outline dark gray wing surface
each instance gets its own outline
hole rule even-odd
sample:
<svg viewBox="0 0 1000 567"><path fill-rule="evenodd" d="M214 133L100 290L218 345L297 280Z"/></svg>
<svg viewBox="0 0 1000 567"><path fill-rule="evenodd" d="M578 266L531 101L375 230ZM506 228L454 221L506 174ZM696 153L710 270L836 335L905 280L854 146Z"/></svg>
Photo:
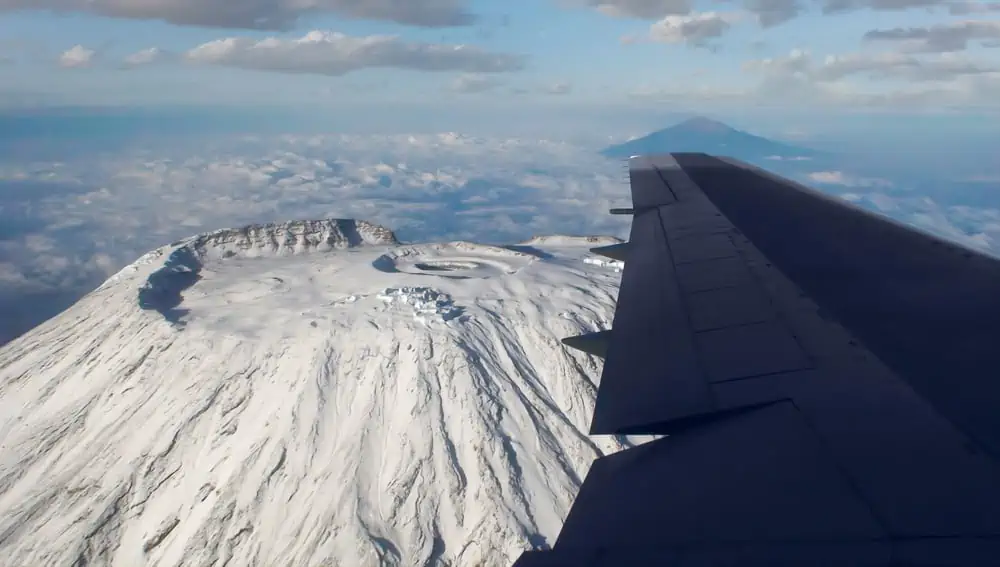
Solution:
<svg viewBox="0 0 1000 567"><path fill-rule="evenodd" d="M612 332L600 335L607 343L591 434L667 434L664 438L595 461L552 549L525 553L516 565L615 565L632 564L715 565L1000 565L1000 260L936 238L736 160L697 154L673 154L630 159L633 220Z"/></svg>

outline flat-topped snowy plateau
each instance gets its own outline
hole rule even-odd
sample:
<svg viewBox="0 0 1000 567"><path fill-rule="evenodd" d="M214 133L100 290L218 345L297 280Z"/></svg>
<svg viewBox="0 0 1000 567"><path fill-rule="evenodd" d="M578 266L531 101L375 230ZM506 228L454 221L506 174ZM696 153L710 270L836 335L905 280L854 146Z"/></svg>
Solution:
<svg viewBox="0 0 1000 567"><path fill-rule="evenodd" d="M360 221L327 220L251 226L199 235L146 254L68 310L0 349L0 565L78 566L508 565L525 549L551 546L592 459L628 445L630 440L587 437L601 361L560 345L559 338L610 327L620 275L616 263L588 262L590 247L619 242L613 238L543 237L505 247L466 243L400 244L388 229Z"/></svg>

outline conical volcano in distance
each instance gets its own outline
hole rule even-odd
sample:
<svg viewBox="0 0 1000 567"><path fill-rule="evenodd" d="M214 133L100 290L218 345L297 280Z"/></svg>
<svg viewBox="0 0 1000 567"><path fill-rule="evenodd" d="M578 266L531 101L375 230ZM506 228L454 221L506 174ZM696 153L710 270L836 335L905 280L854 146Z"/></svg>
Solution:
<svg viewBox="0 0 1000 567"><path fill-rule="evenodd" d="M705 153L753 161L776 157L784 159L807 158L821 155L817 151L771 140L732 128L726 124L704 117L695 117L675 125L626 142L608 147L601 152L604 156L612 158L627 158L633 155L642 155L681 152Z"/></svg>

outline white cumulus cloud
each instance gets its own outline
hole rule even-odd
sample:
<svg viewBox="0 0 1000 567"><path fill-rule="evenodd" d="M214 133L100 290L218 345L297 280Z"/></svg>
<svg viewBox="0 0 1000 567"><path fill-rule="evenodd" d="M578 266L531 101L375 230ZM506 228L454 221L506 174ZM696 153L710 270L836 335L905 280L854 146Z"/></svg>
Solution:
<svg viewBox="0 0 1000 567"><path fill-rule="evenodd" d="M234 37L207 42L188 51L185 56L190 61L250 69L290 73L304 73L328 75L342 75L358 69L374 67L386 67L433 71L459 71L473 73L515 72L524 66L524 57L517 55L488 52L472 46L407 42L395 36L374 35L357 37L331 31L311 31L301 38L293 39L266 38L262 40Z"/></svg>
<svg viewBox="0 0 1000 567"><path fill-rule="evenodd" d="M125 64L132 67L146 65L159 61L164 57L164 52L160 49L156 47L152 47L138 51L126 57L124 61Z"/></svg>
<svg viewBox="0 0 1000 567"><path fill-rule="evenodd" d="M685 15L670 15L651 25L649 35L650 39L657 42L677 44L684 43L697 46L703 46L708 40L721 37L740 16L734 12L704 12Z"/></svg>
<svg viewBox="0 0 1000 567"><path fill-rule="evenodd" d="M64 68L82 68L91 66L94 61L96 54L95 50L87 48L82 45L77 45L62 53L58 59L58 64Z"/></svg>
<svg viewBox="0 0 1000 567"><path fill-rule="evenodd" d="M855 177L842 171L820 171L808 173L808 178L814 182L823 184L844 186L851 187L884 188L892 187L893 184L888 180L877 178Z"/></svg>
<svg viewBox="0 0 1000 567"><path fill-rule="evenodd" d="M660 20L672 16L685 16L691 14L693 3L688 0L585 0L601 13L615 17L628 17L651 20ZM759 24L765 28L780 24L796 17L804 10L804 3L800 0L741 0L742 7L746 12L753 14Z"/></svg>
<svg viewBox="0 0 1000 567"><path fill-rule="evenodd" d="M548 94L557 95L567 94L571 92L573 86L568 82L564 81L560 81L551 84L544 88L543 91Z"/></svg>

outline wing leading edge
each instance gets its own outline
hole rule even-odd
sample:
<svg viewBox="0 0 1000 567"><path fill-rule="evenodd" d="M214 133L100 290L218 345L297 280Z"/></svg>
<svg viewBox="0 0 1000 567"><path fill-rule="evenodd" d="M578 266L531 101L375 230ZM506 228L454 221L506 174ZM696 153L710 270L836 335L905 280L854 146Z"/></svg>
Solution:
<svg viewBox="0 0 1000 567"><path fill-rule="evenodd" d="M944 565L996 564L1000 551L1000 260L936 238L736 160L699 154L674 154L630 159L633 222L628 245L614 252L626 259L612 331L603 334L605 360L591 434L668 434L664 438L595 460L552 550L526 552L515 565L727 564Z"/></svg>

